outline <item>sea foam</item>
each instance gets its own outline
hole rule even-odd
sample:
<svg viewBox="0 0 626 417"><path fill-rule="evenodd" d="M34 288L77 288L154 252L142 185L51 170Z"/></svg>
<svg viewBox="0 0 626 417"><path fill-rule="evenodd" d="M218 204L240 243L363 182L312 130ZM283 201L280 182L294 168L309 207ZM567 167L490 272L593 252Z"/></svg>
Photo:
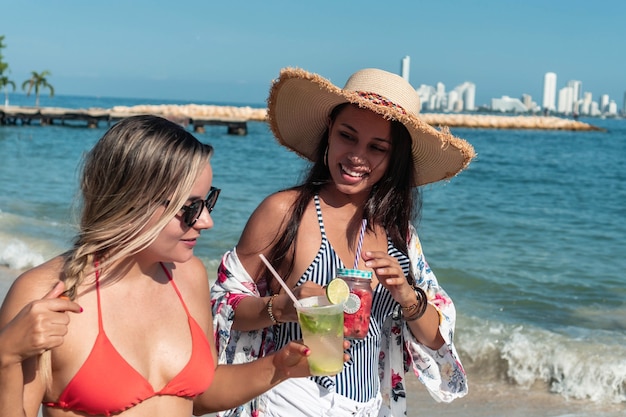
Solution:
<svg viewBox="0 0 626 417"><path fill-rule="evenodd" d="M0 265L6 266L12 269L20 270L33 267L44 262L44 256L40 253L34 250L27 244L23 241L13 238L12 239L0 238Z"/></svg>
<svg viewBox="0 0 626 417"><path fill-rule="evenodd" d="M530 326L487 322L464 318L457 326L456 344L471 381L472 374L500 383L529 388L541 385L546 386L549 391L569 398L602 402L621 403L626 402L626 336L617 341L616 332L587 334L585 338L573 337L565 331L561 333Z"/></svg>

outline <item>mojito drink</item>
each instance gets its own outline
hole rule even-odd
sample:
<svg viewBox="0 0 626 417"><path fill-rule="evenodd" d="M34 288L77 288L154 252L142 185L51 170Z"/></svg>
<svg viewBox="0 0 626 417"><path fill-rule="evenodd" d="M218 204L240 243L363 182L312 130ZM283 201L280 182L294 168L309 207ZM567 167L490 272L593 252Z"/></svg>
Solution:
<svg viewBox="0 0 626 417"><path fill-rule="evenodd" d="M312 352L308 358L309 365L312 375L318 376L338 374L343 368L343 304L331 304L324 295L316 297L310 297L300 300L302 307L297 309L299 322L302 332L304 342Z"/></svg>

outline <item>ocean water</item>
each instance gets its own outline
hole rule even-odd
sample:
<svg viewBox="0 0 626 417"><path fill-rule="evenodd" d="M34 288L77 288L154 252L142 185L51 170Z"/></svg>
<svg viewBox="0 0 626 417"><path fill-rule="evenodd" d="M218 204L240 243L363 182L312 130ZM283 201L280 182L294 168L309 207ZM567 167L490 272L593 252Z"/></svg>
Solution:
<svg viewBox="0 0 626 417"><path fill-rule="evenodd" d="M470 141L479 155L469 168L451 181L422 187L423 209L418 229L426 256L440 282L456 302L458 316L456 344L472 384L494 390L517 389L549 394L552 399L591 405L606 404L626 411L626 176L623 159L626 154L626 120L587 119L589 123L605 128L606 132L529 131L517 130L453 129L453 133ZM73 231L73 209L80 158L108 128L105 124L94 130L79 126L33 126L0 126L0 264L14 275L0 280L1 299L17 272L42 262L68 247ZM213 215L216 227L204 233L195 253L204 261L212 279L222 254L236 243L249 215L265 195L299 181L306 165L301 159L276 144L265 123L250 122L248 136L228 136L225 127L210 127L197 138L214 145L214 185L223 190ZM177 102L83 97L56 97L52 99L42 96L42 105L79 108L142 104L169 104ZM18 96L10 104L31 105L34 100Z"/></svg>

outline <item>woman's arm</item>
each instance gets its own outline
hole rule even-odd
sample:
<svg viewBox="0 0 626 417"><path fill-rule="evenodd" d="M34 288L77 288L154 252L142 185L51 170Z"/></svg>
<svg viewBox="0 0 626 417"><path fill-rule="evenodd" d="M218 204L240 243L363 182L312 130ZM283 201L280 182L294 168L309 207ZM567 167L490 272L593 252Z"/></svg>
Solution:
<svg viewBox="0 0 626 417"><path fill-rule="evenodd" d="M191 310L197 312L196 316L199 323L204 323L206 335L212 350L215 369L214 379L210 387L201 395L194 399L194 414L201 415L211 412L229 409L243 404L275 386L287 378L296 377L310 376L307 358L309 351L307 346L293 341L278 351L247 363L234 365L218 365L218 357L215 346L215 339L212 315L206 304L209 296L206 274L200 261L195 258L190 262L181 265L181 272L187 277L194 276L194 287L186 290L187 296L189 300L185 300Z"/></svg>
<svg viewBox="0 0 626 417"><path fill-rule="evenodd" d="M280 322L297 321L297 315L291 299L285 292L273 295L260 295L268 292L264 284L261 289L243 266L239 258L237 247L225 254L218 269L217 279L211 288L211 300L214 318L218 316L222 317L222 323L227 325L228 331L232 330L247 332L264 329ZM323 289L318 285L311 282L306 282L292 290L297 298L323 294ZM234 322L230 322L234 316Z"/></svg>
<svg viewBox="0 0 626 417"><path fill-rule="evenodd" d="M249 401L289 378L310 376L307 358L309 350L306 346L295 342L291 342L277 352L245 364L229 365L220 365L216 367L214 380L210 387L202 394L194 399L194 414L199 415L234 408Z"/></svg>
<svg viewBox="0 0 626 417"><path fill-rule="evenodd" d="M445 342L439 331L439 314L434 306L427 302L426 297L418 299L414 290L408 282L397 259L385 252L377 251L367 251L362 255L366 266L373 269L380 283L387 289L402 308L403 312L407 318L406 323L417 341L430 348L436 350L440 348ZM426 303L424 313L418 317L421 306L420 303Z"/></svg>
<svg viewBox="0 0 626 417"><path fill-rule="evenodd" d="M280 322L297 320L295 309L285 293L271 299L264 274L265 266L258 255L262 254L267 257L284 229L296 194L290 191L275 193L268 197L258 206L249 219L235 249L237 260L242 268L231 268L230 274L222 279L252 281L256 287L257 297L232 297L232 306L235 312L233 323L233 330L246 331L259 330L275 324L271 317Z"/></svg>

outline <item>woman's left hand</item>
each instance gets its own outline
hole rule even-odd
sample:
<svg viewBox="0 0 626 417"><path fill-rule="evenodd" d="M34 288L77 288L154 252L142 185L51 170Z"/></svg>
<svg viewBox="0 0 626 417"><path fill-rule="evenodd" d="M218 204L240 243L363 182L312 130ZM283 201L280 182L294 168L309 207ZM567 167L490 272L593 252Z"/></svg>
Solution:
<svg viewBox="0 0 626 417"><path fill-rule="evenodd" d="M311 375L308 364L307 358L310 354L310 349L299 341L291 341L286 345L274 354L273 362L275 367L280 374L279 379L284 379L296 377L305 377Z"/></svg>
<svg viewBox="0 0 626 417"><path fill-rule="evenodd" d="M415 302L415 294L413 289L409 283L397 259L386 252L378 251L365 251L362 256L366 266L374 271L378 280L391 294L394 299L403 306Z"/></svg>
<svg viewBox="0 0 626 417"><path fill-rule="evenodd" d="M311 376L311 372L309 366L307 357L311 354L310 349L299 340L297 341L291 341L277 352L273 354L273 363L278 373L278 378L282 380L290 378ZM343 344L344 351L350 348L350 342L344 339ZM344 352L343 358L345 363L350 360L350 355Z"/></svg>

